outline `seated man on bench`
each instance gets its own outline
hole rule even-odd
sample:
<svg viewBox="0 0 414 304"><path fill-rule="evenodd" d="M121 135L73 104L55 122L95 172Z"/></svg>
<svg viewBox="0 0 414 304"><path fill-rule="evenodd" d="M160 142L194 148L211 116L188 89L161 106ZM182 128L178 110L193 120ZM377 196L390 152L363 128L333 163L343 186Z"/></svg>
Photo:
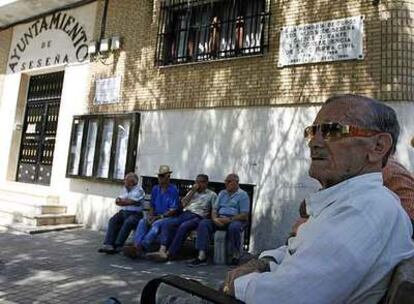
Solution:
<svg viewBox="0 0 414 304"><path fill-rule="evenodd" d="M170 183L170 176L172 172L169 167L165 165L161 165L158 174L158 178L159 184L154 186L151 192L151 206L148 217L140 220L138 224L134 238L134 246L124 247L123 251L124 255L133 259L143 256L144 252L149 250L151 246L157 238L161 230L161 226L177 215L179 207L179 194L176 186Z"/></svg>
<svg viewBox="0 0 414 304"><path fill-rule="evenodd" d="M184 211L177 217L170 220L161 227L161 232L160 236L161 242L161 246L159 251L154 253L150 253L145 256L148 258L160 262L164 262L170 259L174 259L178 254L183 243L190 233L191 231L196 230L201 220L210 217L212 206L218 195L213 191L207 188L209 179L207 175L203 174L199 174L196 178L195 183L191 189L182 200L182 207Z"/></svg>
<svg viewBox="0 0 414 304"><path fill-rule="evenodd" d="M131 231L136 228L137 224L143 216L143 209L142 204L145 194L143 189L138 185L138 176L133 172L129 172L124 179L124 186L120 195L116 198L115 203L120 209L109 221L103 247L98 250L98 252L110 254L116 253L121 250Z"/></svg>
<svg viewBox="0 0 414 304"><path fill-rule="evenodd" d="M190 268L208 264L207 255L207 250L210 243L210 239L216 230L227 230L228 235L227 239L231 244L232 264L236 265L240 262L241 232L247 227L250 209L249 198L247 193L239 187L239 178L237 174L232 173L227 176L224 182L226 188L220 192L213 206L211 219L205 219L200 222L197 231L196 247L199 252L198 257L189 264Z"/></svg>

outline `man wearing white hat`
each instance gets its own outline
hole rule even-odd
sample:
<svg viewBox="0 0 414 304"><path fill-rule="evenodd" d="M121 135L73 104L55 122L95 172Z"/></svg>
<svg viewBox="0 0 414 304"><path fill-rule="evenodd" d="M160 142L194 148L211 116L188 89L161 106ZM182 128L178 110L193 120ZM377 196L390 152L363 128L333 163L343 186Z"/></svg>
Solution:
<svg viewBox="0 0 414 304"><path fill-rule="evenodd" d="M170 176L172 172L168 165L161 165L157 173L159 184L154 186L151 192L151 199L150 210L147 218L142 219L138 224L134 238L134 246L124 247L124 254L131 258L136 258L142 254L146 249L147 251L159 234L163 223L167 222L169 218L177 215L179 207L179 195L176 186L170 183Z"/></svg>

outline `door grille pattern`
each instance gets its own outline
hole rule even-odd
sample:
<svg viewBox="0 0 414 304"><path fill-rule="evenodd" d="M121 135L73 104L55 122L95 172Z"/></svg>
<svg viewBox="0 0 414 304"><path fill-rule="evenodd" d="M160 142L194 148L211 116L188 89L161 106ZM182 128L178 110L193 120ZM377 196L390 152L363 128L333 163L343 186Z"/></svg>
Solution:
<svg viewBox="0 0 414 304"><path fill-rule="evenodd" d="M29 85L24 126L23 131L17 176L17 180L22 182L35 183L49 185L50 181L53 159L56 134L60 102L63 82L64 72L57 72L55 73L46 74L31 77Z"/></svg>

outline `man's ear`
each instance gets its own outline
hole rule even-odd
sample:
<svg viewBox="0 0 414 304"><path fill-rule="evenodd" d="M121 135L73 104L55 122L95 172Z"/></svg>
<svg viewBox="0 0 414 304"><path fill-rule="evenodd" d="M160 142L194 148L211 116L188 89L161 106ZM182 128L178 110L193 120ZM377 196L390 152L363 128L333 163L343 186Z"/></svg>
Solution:
<svg viewBox="0 0 414 304"><path fill-rule="evenodd" d="M384 157L384 156L388 153L391 148L393 143L393 139L389 133L381 133L372 137L373 143L372 147L369 152L368 154L368 158L371 163L383 162L382 161Z"/></svg>

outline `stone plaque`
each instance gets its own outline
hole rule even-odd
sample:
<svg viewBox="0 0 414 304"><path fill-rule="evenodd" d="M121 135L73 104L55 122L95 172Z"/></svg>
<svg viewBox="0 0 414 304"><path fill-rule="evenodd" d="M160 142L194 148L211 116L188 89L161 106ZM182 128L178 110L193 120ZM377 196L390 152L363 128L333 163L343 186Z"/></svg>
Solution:
<svg viewBox="0 0 414 304"><path fill-rule="evenodd" d="M321 22L296 26L289 26L281 28L278 66L280 67L310 63L335 61L344 60L362 60L364 57L363 48L364 18L363 16L352 17Z"/></svg>

